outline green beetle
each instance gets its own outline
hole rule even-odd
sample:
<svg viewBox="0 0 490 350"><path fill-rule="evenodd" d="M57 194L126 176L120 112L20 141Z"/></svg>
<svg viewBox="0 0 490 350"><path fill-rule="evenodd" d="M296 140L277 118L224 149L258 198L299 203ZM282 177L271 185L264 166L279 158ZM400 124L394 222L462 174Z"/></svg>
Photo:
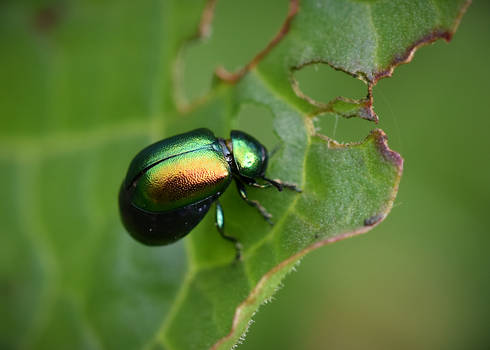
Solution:
<svg viewBox="0 0 490 350"><path fill-rule="evenodd" d="M189 233L202 219L211 207L212 203L216 201L216 225L221 236L235 244L237 258L240 258L240 244L236 238L226 235L224 231L224 218L223 211L218 199L234 178L240 196L248 204L258 209L262 216L271 224L271 216L259 202L249 199L246 192L246 186L264 188L272 185L280 191L285 188L301 192L295 185L264 177L269 157L266 148L253 137L242 131L233 130L228 140L217 138L210 130L202 128L165 139L148 146L137 154L132 161L119 191L119 204L122 221L128 232L137 240L147 245L165 245L175 242ZM258 178L266 183L257 183Z"/></svg>

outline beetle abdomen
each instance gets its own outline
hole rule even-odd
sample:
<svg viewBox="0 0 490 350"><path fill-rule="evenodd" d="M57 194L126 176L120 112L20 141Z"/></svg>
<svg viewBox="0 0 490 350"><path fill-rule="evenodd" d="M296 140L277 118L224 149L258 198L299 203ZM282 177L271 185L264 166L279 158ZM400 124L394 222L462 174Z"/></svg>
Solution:
<svg viewBox="0 0 490 350"><path fill-rule="evenodd" d="M133 238L147 245L165 245L173 243L188 234L202 219L208 211L212 203L216 197L210 197L201 201L182 208L161 212L148 212L134 206L131 202L132 193L134 189L129 191L122 185L119 195L119 204L122 220L124 225Z"/></svg>

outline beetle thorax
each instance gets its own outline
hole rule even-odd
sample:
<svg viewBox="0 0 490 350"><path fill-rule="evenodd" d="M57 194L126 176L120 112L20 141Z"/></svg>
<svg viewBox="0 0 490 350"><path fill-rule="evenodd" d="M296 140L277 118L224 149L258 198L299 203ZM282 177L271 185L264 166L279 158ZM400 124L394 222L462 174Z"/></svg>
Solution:
<svg viewBox="0 0 490 350"><path fill-rule="evenodd" d="M231 138L225 141L226 146L231 153L233 160L233 164L232 169L239 175L244 178L253 179L263 176L265 172L267 164L267 152L264 146L253 137L241 131L235 130L231 132Z"/></svg>

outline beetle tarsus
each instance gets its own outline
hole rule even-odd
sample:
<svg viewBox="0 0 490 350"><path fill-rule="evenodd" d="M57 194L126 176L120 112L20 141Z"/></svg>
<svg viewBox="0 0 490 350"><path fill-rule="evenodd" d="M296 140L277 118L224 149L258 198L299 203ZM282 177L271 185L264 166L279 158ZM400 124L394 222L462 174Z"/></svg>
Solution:
<svg viewBox="0 0 490 350"><path fill-rule="evenodd" d="M272 186L270 183L260 184L256 182L253 182L249 184L250 186L263 189L266 188L268 188Z"/></svg>
<svg viewBox="0 0 490 350"><path fill-rule="evenodd" d="M295 191L299 193L303 192L302 191L296 184L285 182L279 179L271 179L264 177L263 176L263 180L266 181L275 187L281 192L284 188Z"/></svg>

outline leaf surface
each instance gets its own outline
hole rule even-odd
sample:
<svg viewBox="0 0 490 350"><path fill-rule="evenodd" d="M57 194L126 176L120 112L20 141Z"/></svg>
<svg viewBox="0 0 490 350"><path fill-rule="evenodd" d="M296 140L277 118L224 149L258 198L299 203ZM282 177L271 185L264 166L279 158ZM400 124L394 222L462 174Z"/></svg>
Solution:
<svg viewBox="0 0 490 350"><path fill-rule="evenodd" d="M435 33L452 33L465 6L465 1L313 1L291 2L291 12L275 42L241 72L219 79L205 98L186 106L176 104L176 65L182 45L208 24L214 1L174 0L139 3L124 1L31 4L12 1L0 4L0 73L4 82L0 100L0 171L1 187L0 282L1 304L0 347L110 349L227 349L236 344L257 308L276 291L284 277L307 251L369 230L384 219L394 202L402 170L402 158L387 147L385 134L377 128L361 143L340 144L317 132L312 116L328 112L374 120L370 95L363 102L341 98L330 104L320 104L302 95L292 78L294 70L311 62L324 62L373 83L385 72L402 60L405 54ZM223 138L238 125L238 115L249 105L260 106L272 117L271 123L280 148L271 159L267 175L298 184L304 193L249 189L249 196L260 201L274 216L275 226L268 226L254 209L245 205L232 187L222 196L227 233L240 239L244 248L243 261L234 261L234 248L218 236L210 213L189 236L170 247L148 248L137 243L125 233L118 216L117 193L130 160L137 151L152 141L200 127L207 127ZM253 126L247 131L256 136L263 133L268 121L251 117Z"/></svg>

